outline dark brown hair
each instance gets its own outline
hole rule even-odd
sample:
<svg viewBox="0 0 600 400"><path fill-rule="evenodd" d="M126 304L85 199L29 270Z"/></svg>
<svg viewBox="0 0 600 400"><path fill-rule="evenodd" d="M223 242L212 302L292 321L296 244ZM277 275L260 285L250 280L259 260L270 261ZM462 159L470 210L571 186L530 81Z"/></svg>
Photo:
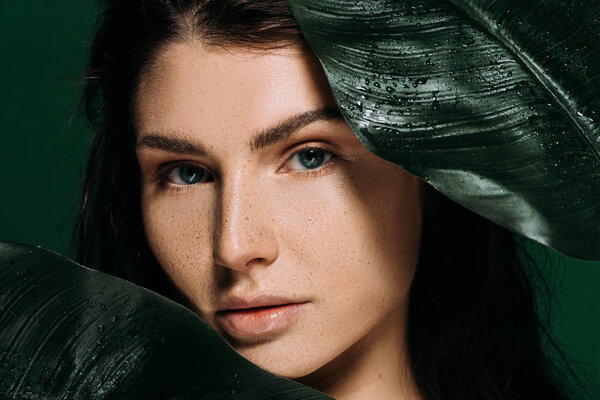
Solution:
<svg viewBox="0 0 600 400"><path fill-rule="evenodd" d="M429 187L425 194L425 209L420 261L411 291L409 317L409 352L416 381L425 399L565 399L542 344L544 328L537 315L535 286L531 282L532 272L523 267L514 235L450 201ZM92 42L85 95L86 114L95 128L84 184L82 200L73 240L73 249L79 262L143 285L186 305L185 301L171 284L150 251L142 228L139 187L139 169L134 151L135 136L131 107L140 75L160 49L170 42L196 38L216 46L272 49L290 46L307 46L284 1L210 0L104 0L102 4L100 25Z"/></svg>

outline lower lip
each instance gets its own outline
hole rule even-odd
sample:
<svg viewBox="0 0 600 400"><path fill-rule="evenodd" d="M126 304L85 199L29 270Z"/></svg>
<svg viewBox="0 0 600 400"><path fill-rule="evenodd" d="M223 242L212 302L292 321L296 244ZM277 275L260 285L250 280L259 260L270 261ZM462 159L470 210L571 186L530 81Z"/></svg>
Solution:
<svg viewBox="0 0 600 400"><path fill-rule="evenodd" d="M273 307L226 311L217 313L217 317L224 329L234 336L256 336L274 332L282 329L290 324L308 302L289 304Z"/></svg>

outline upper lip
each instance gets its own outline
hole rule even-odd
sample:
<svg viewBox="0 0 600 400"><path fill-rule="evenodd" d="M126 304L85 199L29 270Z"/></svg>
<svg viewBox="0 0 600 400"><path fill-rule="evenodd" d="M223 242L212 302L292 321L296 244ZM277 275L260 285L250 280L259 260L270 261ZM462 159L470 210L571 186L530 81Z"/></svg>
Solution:
<svg viewBox="0 0 600 400"><path fill-rule="evenodd" d="M219 303L217 308L218 312L251 308L280 305L302 303L303 301L271 295L254 295L256 296L240 297L229 297L224 299Z"/></svg>

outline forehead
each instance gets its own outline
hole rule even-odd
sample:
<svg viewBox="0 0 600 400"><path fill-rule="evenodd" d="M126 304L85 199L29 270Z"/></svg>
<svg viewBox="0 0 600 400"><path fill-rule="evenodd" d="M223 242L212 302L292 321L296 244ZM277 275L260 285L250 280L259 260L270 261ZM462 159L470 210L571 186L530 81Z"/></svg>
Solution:
<svg viewBox="0 0 600 400"><path fill-rule="evenodd" d="M140 79L134 109L138 133L150 131L176 131L186 134L198 134L213 135L225 132L244 132L269 126L273 122L294 114L335 105L332 94L319 62L310 51L295 48L267 51L225 48L203 45L200 41L172 43L162 50Z"/></svg>

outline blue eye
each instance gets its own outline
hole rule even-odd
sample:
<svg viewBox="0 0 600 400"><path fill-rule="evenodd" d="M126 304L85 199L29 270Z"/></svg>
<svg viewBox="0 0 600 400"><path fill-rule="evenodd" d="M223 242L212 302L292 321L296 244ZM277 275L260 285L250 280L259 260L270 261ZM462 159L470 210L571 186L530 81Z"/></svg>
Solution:
<svg viewBox="0 0 600 400"><path fill-rule="evenodd" d="M198 166L189 164L185 165L185 164L174 167L168 174L167 178L170 182L176 185L191 185L206 181L209 177L208 172L202 168Z"/></svg>
<svg viewBox="0 0 600 400"><path fill-rule="evenodd" d="M332 153L323 149L315 147L307 148L294 153L288 162L294 166L290 169L296 169L300 170L307 169L316 169L324 164L332 158Z"/></svg>

